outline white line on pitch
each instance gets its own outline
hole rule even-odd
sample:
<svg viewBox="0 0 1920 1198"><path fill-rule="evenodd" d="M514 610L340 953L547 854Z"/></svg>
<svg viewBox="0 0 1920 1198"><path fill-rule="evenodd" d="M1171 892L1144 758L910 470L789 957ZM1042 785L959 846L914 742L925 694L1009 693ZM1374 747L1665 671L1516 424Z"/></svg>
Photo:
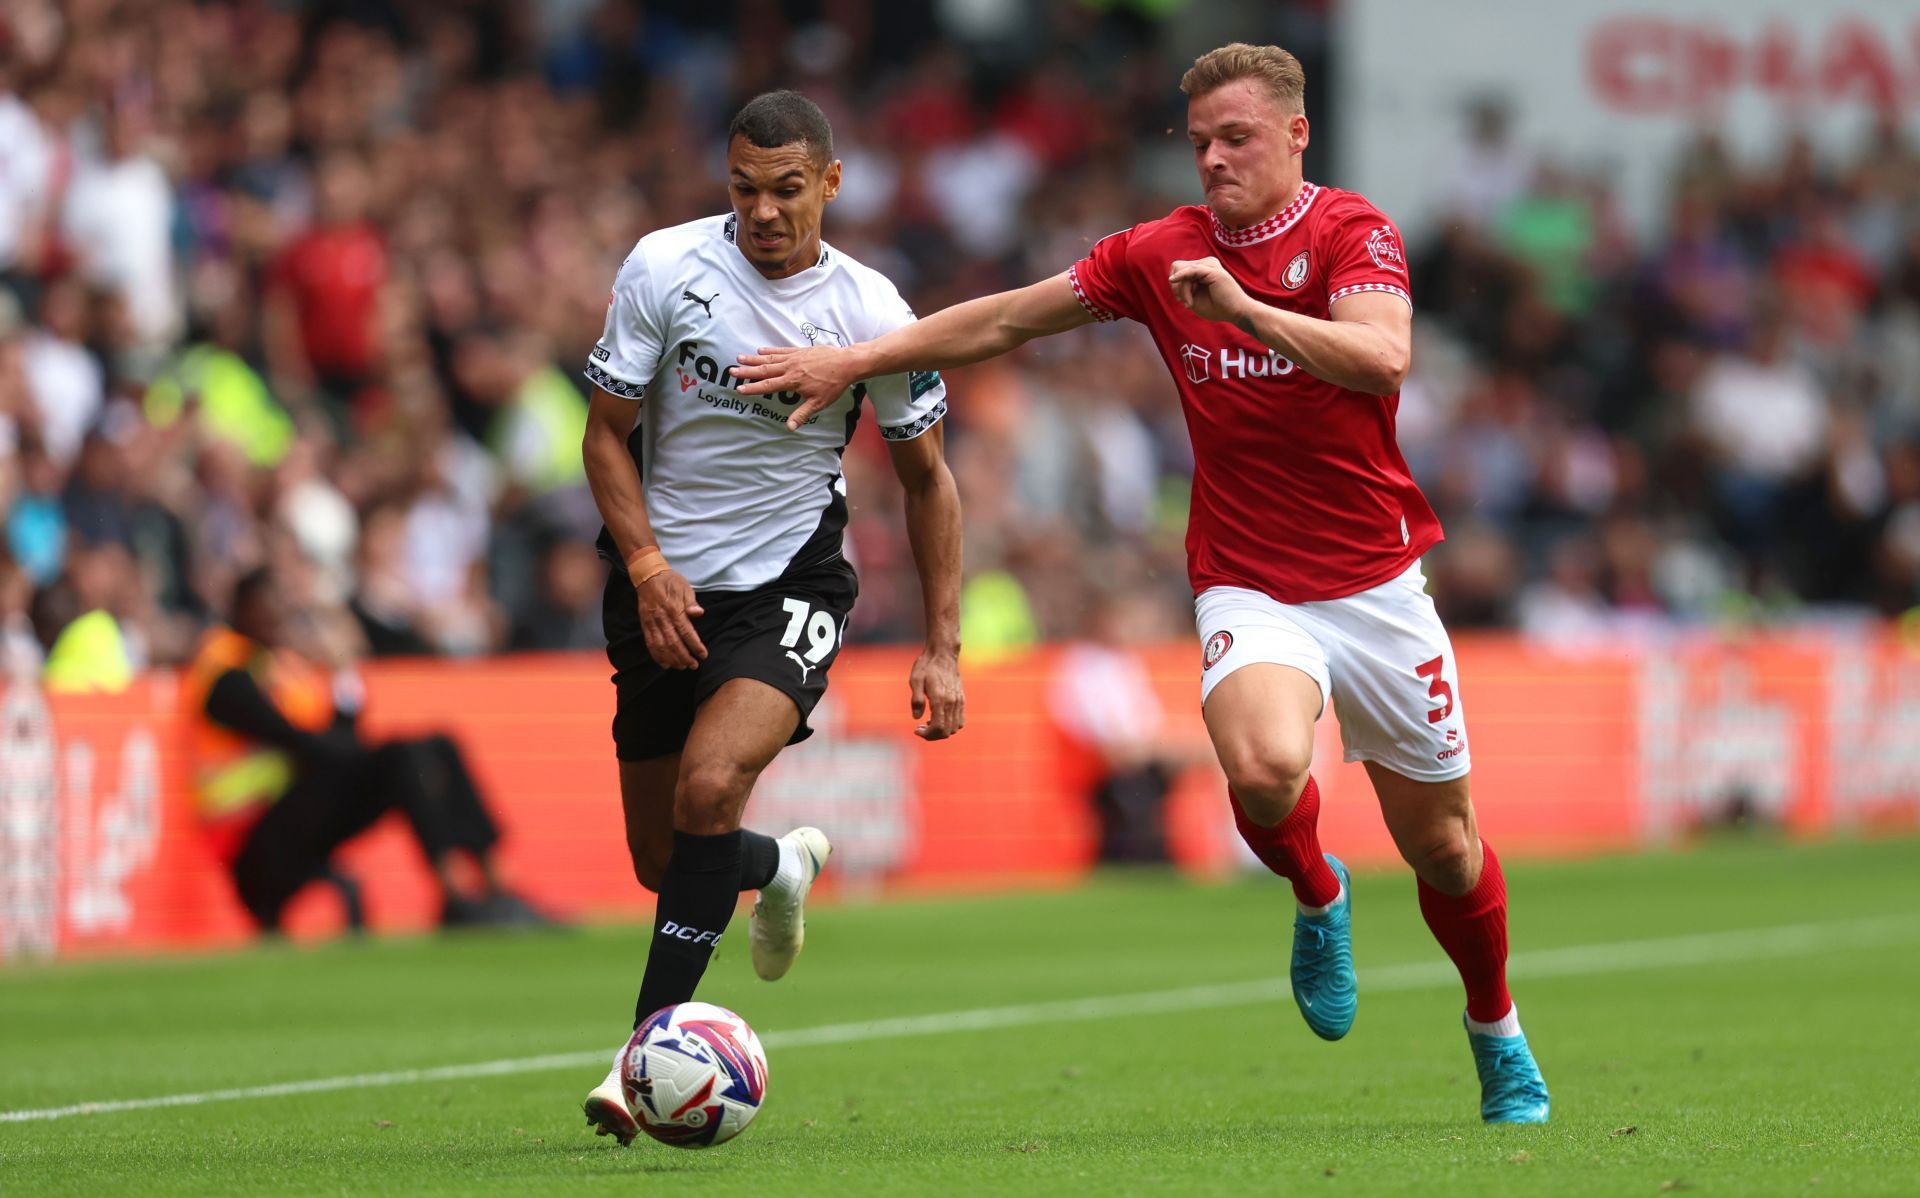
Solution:
<svg viewBox="0 0 1920 1198"><path fill-rule="evenodd" d="M1800 924L1540 950L1514 956L1508 967L1513 978L1547 978L1788 957L1836 949L1881 947L1920 940L1920 912L1848 921ZM1291 991L1284 977L1167 990L945 1012L768 1032L762 1039L767 1048L791 1048L906 1038L1052 1023L1241 1006L1287 997ZM155 1097L87 1102L64 1107L0 1111L0 1124L231 1101L593 1067L609 1061L607 1049L380 1072ZM1455 984L1456 974L1449 962L1437 959L1360 970L1360 989L1369 994Z"/></svg>

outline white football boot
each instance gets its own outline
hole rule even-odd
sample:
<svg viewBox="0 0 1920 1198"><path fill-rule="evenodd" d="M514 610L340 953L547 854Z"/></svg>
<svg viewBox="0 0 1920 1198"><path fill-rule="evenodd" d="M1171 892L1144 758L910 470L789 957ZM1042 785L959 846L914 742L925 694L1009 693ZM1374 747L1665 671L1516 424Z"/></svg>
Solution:
<svg viewBox="0 0 1920 1198"><path fill-rule="evenodd" d="M613 1135L622 1146L630 1145L641 1130L627 1102L622 1074L626 1052L624 1045L616 1055L612 1068L604 1080L590 1091L582 1107L587 1121L596 1128L596 1135Z"/></svg>
<svg viewBox="0 0 1920 1198"><path fill-rule="evenodd" d="M753 965L759 977L770 982L786 975L805 942L804 900L832 850L826 835L815 827L800 827L779 838L780 863L773 881L759 893L750 918L749 935Z"/></svg>

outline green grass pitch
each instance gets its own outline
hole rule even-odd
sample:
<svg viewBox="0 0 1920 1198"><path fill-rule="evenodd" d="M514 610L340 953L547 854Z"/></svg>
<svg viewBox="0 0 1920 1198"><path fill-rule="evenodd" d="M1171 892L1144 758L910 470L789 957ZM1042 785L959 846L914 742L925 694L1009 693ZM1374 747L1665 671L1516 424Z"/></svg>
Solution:
<svg viewBox="0 0 1920 1198"><path fill-rule="evenodd" d="M1422 927L1407 874L1361 875L1354 890L1362 1007L1353 1034L1337 1045L1314 1039L1274 978L1284 978L1290 909L1284 889L1263 879L1202 887L1157 874L1104 879L1074 893L816 907L806 954L788 979L770 986L752 978L738 921L701 995L742 1012L770 1042L771 1088L761 1118L736 1142L701 1153L593 1138L577 1105L602 1070L586 1065L34 1120L0 1117L0 1193L29 1194L572 1194L805 1195L928 1194L1707 1195L1920 1193L1920 841L1811 845L1737 842L1686 853L1510 869L1516 997L1554 1096L1548 1127L1482 1127L1456 983ZM25 967L0 971L0 1114L328 1077L614 1049L624 1036L645 937L632 927L537 937L470 936L281 948L210 958ZM799 1035L802 1028L891 1019L869 1036ZM1015 1011L902 1024L901 1018L1016 1005Z"/></svg>

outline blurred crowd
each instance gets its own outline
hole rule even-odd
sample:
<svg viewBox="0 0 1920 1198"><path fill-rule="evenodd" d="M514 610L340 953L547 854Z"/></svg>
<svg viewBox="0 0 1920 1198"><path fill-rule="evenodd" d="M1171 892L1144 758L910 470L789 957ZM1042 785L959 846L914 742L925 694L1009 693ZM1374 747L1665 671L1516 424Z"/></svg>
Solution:
<svg viewBox="0 0 1920 1198"><path fill-rule="evenodd" d="M352 613L360 643L315 651L458 654L598 646L602 565L578 452L587 403L578 369L599 333L612 275L638 235L723 209L721 130L740 101L775 85L802 88L833 118L846 187L828 213L828 239L895 278L920 312L1063 270L1098 236L1194 198L1177 81L1199 18L1176 0L1015 5L600 0L288 3L263 0L11 0L0 20L0 615L9 662L39 662L64 634L116 637L128 669L181 661L247 570L269 564L301 607ZM1464 136L1445 227L1412 247L1418 345L1402 409L1402 445L1450 530L1430 569L1450 620L1569 638L1661 619L1822 610L1899 612L1916 603L1920 547L1920 157L1891 130L1837 174L1798 144L1760 171L1740 169L1707 137L1675 165L1672 218L1658 238L1636 239L1615 217L1606 183L1513 144L1491 105ZM1105 599L1145 598L1140 638L1190 633L1182 541L1190 452L1170 384L1139 328L1099 326L954 375L948 447L967 507L966 644L975 652L1082 635ZM852 552L864 576L855 639L904 641L919 635L920 599L883 447L865 433L848 452ZM1240 35L1292 45L1319 79L1325 5L1252 5ZM1307 174L1328 177L1321 120Z"/></svg>
<svg viewBox="0 0 1920 1198"><path fill-rule="evenodd" d="M1514 626L1558 642L1640 632L1682 621L1846 622L1906 612L1920 602L1920 153L1895 122L1882 122L1846 153L1821 156L1805 137L1783 137L1778 157L1757 167L1737 165L1717 135L1701 132L1674 161L1668 212L1659 235L1637 240L1619 220L1604 176L1584 175L1512 141L1499 103L1476 111L1449 192L1451 220L1411 261L1419 311L1413 374L1401 403L1401 446L1447 525L1450 541L1431 562L1441 610L1455 626Z"/></svg>

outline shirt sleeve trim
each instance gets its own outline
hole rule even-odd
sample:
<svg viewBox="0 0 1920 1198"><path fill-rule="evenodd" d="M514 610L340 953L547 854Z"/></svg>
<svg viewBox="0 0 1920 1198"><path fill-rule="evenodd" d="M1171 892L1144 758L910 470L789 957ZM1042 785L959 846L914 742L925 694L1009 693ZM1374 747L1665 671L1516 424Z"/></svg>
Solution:
<svg viewBox="0 0 1920 1198"><path fill-rule="evenodd" d="M929 430L946 415L948 405L944 398L936 403L935 407L910 424L895 426L880 425L880 431L885 441L905 441L915 439Z"/></svg>
<svg viewBox="0 0 1920 1198"><path fill-rule="evenodd" d="M646 384L629 382L612 375L594 362L589 361L583 369L583 375L589 382L613 395L624 398L637 400L645 398Z"/></svg>
<svg viewBox="0 0 1920 1198"><path fill-rule="evenodd" d="M1409 292L1394 284L1369 282L1361 284L1350 285L1339 289L1331 294L1328 301L1329 305L1348 295L1365 292L1381 292L1396 295L1412 307L1412 301Z"/></svg>
<svg viewBox="0 0 1920 1198"><path fill-rule="evenodd" d="M1077 264L1068 268L1068 278L1076 299L1095 320L1101 322L1110 322L1118 319L1116 314L1093 303L1090 299L1081 282Z"/></svg>

